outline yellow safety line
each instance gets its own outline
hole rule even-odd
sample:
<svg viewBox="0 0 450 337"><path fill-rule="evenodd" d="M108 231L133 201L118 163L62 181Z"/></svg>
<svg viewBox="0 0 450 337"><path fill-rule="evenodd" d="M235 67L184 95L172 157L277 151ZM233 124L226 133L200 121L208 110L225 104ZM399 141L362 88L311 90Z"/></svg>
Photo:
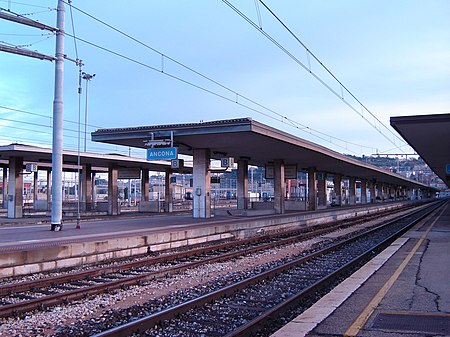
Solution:
<svg viewBox="0 0 450 337"><path fill-rule="evenodd" d="M436 222L442 214L447 207L445 207L438 216L424 233L405 259L390 278L381 289L377 293L358 317L347 330L344 334L345 337L356 337L369 318L377 307L403 271L422 243Z"/></svg>

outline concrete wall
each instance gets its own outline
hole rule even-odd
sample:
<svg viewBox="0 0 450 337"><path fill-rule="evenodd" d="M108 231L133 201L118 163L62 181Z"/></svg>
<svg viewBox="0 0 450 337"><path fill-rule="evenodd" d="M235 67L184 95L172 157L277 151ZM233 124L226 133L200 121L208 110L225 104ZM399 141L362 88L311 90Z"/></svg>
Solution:
<svg viewBox="0 0 450 337"><path fill-rule="evenodd" d="M260 210L264 209L265 210L270 209L274 209L274 202L261 202L255 201L257 202L251 202L251 208L255 210Z"/></svg>
<svg viewBox="0 0 450 337"><path fill-rule="evenodd" d="M161 204L159 201L141 201L139 205L139 212L146 213L152 212L156 212L156 213L160 212L160 208Z"/></svg>
<svg viewBox="0 0 450 337"><path fill-rule="evenodd" d="M108 201L100 201L102 202L97 202L97 205L96 210L99 212L109 212L110 205L109 205ZM117 211L119 215L121 211L121 209L120 202L117 206Z"/></svg>
<svg viewBox="0 0 450 337"><path fill-rule="evenodd" d="M285 203L285 207L286 211L303 211L307 210L308 206L304 201L286 200Z"/></svg>

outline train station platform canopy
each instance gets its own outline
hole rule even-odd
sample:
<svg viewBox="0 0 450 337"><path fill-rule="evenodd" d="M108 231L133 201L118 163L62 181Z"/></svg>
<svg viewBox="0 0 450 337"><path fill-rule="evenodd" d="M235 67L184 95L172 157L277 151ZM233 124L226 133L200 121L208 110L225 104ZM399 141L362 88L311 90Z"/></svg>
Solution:
<svg viewBox="0 0 450 337"><path fill-rule="evenodd" d="M324 172L363 179L410 188L422 188L428 190L434 190L434 188L406 178L395 173L376 167L290 134L248 118L234 119L195 123L99 129L91 134L94 141L140 148L146 148L150 140L161 140L162 143L172 141L179 154L193 155L193 149L210 149L210 155L212 159L220 159L226 157L233 157L235 161L245 160L251 165L263 167L271 164L275 160L283 160L285 165L296 165L298 170L306 170L312 167L318 172Z"/></svg>
<svg viewBox="0 0 450 337"><path fill-rule="evenodd" d="M428 165L447 185L450 189L450 172L446 172L450 165L450 114L433 114L431 115L419 115L399 117L391 117L390 121L391 125L410 145L422 158Z"/></svg>
<svg viewBox="0 0 450 337"><path fill-rule="evenodd" d="M80 152L80 165L89 164L100 169L105 168L112 164L116 165L120 168L126 169L143 168L152 171L159 171L164 172L166 168L170 168L170 164L162 161L154 162L147 161L145 158L138 158L115 154L103 154L87 152ZM51 167L52 157L52 148L39 147L16 143L8 145L0 146L0 164L6 165L9 159L13 157L21 157L25 163L36 163L40 168ZM68 171L77 169L78 161L78 151L63 150L63 160L64 170Z"/></svg>
<svg viewBox="0 0 450 337"><path fill-rule="evenodd" d="M118 179L141 179L141 190L149 190L149 171L191 173L193 167L189 167L173 170L169 162L165 161L149 161L144 158L139 158L114 154L102 154L98 153L63 150L63 172L81 172L79 181L81 186L81 192L79 200L82 211L99 210L99 205L94 205L94 190L93 179L96 173L108 173L108 202L106 211L111 215L116 215L120 213L119 208ZM48 180L52 171L52 149L15 143L8 145L0 146L0 166L3 170L3 187L8 178L8 188L3 188L3 207L7 209L8 218L23 218L24 196L22 192L23 184L23 178L27 171L34 172L34 182L37 177L39 171L46 171ZM37 184L34 184L33 198L34 210L47 211L53 206L50 193L53 189L47 188L47 200L39 204L37 197ZM140 205L144 202L148 202L148 194L144 192ZM28 164L34 164L31 169ZM4 173L7 167L7 174ZM25 166L27 170L23 171Z"/></svg>

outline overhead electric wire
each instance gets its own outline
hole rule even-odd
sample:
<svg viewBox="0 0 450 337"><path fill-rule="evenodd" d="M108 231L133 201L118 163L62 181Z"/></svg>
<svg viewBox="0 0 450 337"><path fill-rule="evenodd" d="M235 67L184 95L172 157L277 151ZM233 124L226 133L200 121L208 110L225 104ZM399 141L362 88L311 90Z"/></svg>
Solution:
<svg viewBox="0 0 450 337"><path fill-rule="evenodd" d="M77 44L75 36L76 36L75 31L74 21L73 17L72 2L73 1L69 0L69 4L70 14L72 30L74 38L73 37L75 53L76 57L76 60L79 61L78 52Z"/></svg>
<svg viewBox="0 0 450 337"><path fill-rule="evenodd" d="M376 115L371 112L348 88L321 62L315 54L311 52L309 48L300 40L274 12L261 0L258 0L271 14L289 33L297 41L304 47L308 54L312 56L340 86L343 89L349 94L350 94L353 99L360 104L360 106L379 122L382 126L394 136L404 143L404 141L394 133L381 122Z"/></svg>
<svg viewBox="0 0 450 337"><path fill-rule="evenodd" d="M39 123L35 123L25 122L13 119L1 118L0 116L0 120L5 120L14 123L19 123L31 125L39 127L51 128L51 124L52 117L45 115L28 111L12 108L4 106L0 106L0 109L8 110L38 117L47 118L50 120L50 125ZM41 130L36 129L24 128L16 126L8 125L0 125L0 128L10 128L30 132L52 135L52 133ZM35 138L34 139L26 138L21 135L20 138L21 141L26 140L32 141L32 142L49 146L51 146L51 138L47 142L41 141ZM91 146L90 149L92 150L97 149L100 151L104 151L106 147L114 146L110 144L101 144L105 146L103 148L99 147ZM117 148L116 145L115 151L123 154L128 155L129 151L127 146L124 150ZM89 128L96 129L102 128L102 126L88 124ZM67 143L64 147L70 147L74 149L78 149L76 145L69 145L72 143ZM65 135L65 139L69 138L72 139L78 139L78 136ZM64 128L64 130L73 133L79 131L72 129L68 128ZM64 118L64 122L74 124L78 124L77 122L65 119ZM14 134L10 137L4 137L3 140L6 138L14 140L15 138Z"/></svg>
<svg viewBox="0 0 450 337"><path fill-rule="evenodd" d="M255 4L255 7L258 19L259 24L259 28L262 29L262 20L261 13L259 7L259 2L258 0L254 0Z"/></svg>
<svg viewBox="0 0 450 337"><path fill-rule="evenodd" d="M10 142L16 143L20 143L24 141L28 141L34 144L40 144L43 146L50 146L51 148L51 138L47 141L40 140L36 138L29 138L25 137L22 135L20 135L20 139L16 140L15 136L10 138ZM71 149L76 150L76 146L71 143L67 143L64 145L66 149ZM118 152L125 154L123 155L128 155L128 149L122 149L124 150L118 149L116 147L115 151ZM21 128L6 126L5 127L23 130L24 131L31 131L35 132L37 131L31 130L29 130ZM97 147L96 150L101 151L108 151L104 148ZM66 138L77 138L74 136L66 136ZM0 139L0 145L2 140L3 139ZM110 144L106 144L104 145L109 145L113 146ZM49 136L51 136L51 133L49 133Z"/></svg>
<svg viewBox="0 0 450 337"><path fill-rule="evenodd" d="M36 133L39 133L47 135L53 135L51 134L53 133L44 131L33 129L25 128L9 125L1 125L2 128L9 128L24 131ZM67 137L71 138L75 138L72 136L67 136Z"/></svg>
<svg viewBox="0 0 450 337"><path fill-rule="evenodd" d="M49 8L47 10L43 11L33 12L27 13L23 13L20 15L25 16L30 16L38 14L47 13L55 10L57 9Z"/></svg>
<svg viewBox="0 0 450 337"><path fill-rule="evenodd" d="M171 78L191 86L215 96L238 105L247 109L263 115L274 120L289 124L290 125L313 136L330 143L342 149L344 149L357 154L356 152L352 151L346 146L345 147L336 143L333 143L330 139L341 142L345 144L361 148L364 148L373 150L376 148L349 142L313 129L286 117L274 111L272 112L282 118L281 120L269 114L248 105L242 103L235 99L223 95L177 76L164 71L164 72L157 68L107 48L81 38L77 36L77 40L85 43L109 53L127 60L149 69L165 75ZM258 103L248 99L238 94L237 96L245 99L259 106L264 107ZM65 35L72 37L72 35L66 32ZM273 110L263 107L267 110L271 111Z"/></svg>
<svg viewBox="0 0 450 337"><path fill-rule="evenodd" d="M12 119L0 117L0 120L7 121L7 122L20 123L28 125L36 126L46 128L50 128L51 130L52 126L51 125L47 125L38 123L28 122ZM64 131L73 132L78 132L75 130L67 128L63 128Z"/></svg>
<svg viewBox="0 0 450 337"><path fill-rule="evenodd" d="M352 146L374 150L374 146L365 146L360 144L356 144L327 134L311 128L287 117L231 89L207 76L160 52L148 45L129 35L107 23L72 5L70 0L68 3L65 1L70 7L71 12L73 7L76 10L130 39L139 44L160 55L162 60L167 59L214 84L232 93L234 97L230 98L224 95L191 82L180 77L166 72L163 68L159 69L150 65L93 43L77 37L66 32L65 34L72 37L74 41L78 40L135 63L157 72L162 73L169 77L223 99L237 104L245 108L275 120L285 123L324 141L329 142L342 149L349 150L347 146ZM263 109L269 113L264 112L239 101L243 99ZM345 146L335 143L340 142L346 145ZM276 115L278 118L271 116ZM323 82L326 87L328 85ZM75 42L75 48L77 48Z"/></svg>
<svg viewBox="0 0 450 337"><path fill-rule="evenodd" d="M72 5L74 9L111 29L135 42L160 55L162 60L166 59L171 61L189 71L233 94L234 98L230 98L206 88L169 73L166 72L162 64L160 69L107 48L86 40L72 35L66 32L65 34L85 43L122 58L145 67L152 70L160 73L213 95L228 101L233 102L245 108L263 115L269 118L286 123L302 131L308 130L309 134L320 139L333 144L348 151L348 147L344 147L330 141L330 139L341 142L345 144L361 148L374 149L374 146L365 146L360 144L356 144L324 133L309 127L291 119L235 91L213 79L174 59L160 52L154 48L122 31L119 29ZM280 120L268 114L243 103L239 102L239 97L279 117Z"/></svg>
<svg viewBox="0 0 450 337"><path fill-rule="evenodd" d="M47 6L35 5L32 4L19 2L6 0L0 0L0 2L5 2L11 4L16 4L26 6L32 7L39 8L54 9L52 8Z"/></svg>
<svg viewBox="0 0 450 337"><path fill-rule="evenodd" d="M13 108L8 107L0 105L0 109L10 110L11 111L18 112L26 114L33 115L39 117L47 118L51 120L52 120L52 116L49 116L32 112L27 111L19 109ZM75 121L64 119L64 122L75 124L77 124L77 122ZM103 127L99 126L88 124L89 127L98 129Z"/></svg>
<svg viewBox="0 0 450 337"><path fill-rule="evenodd" d="M38 133L50 136L50 138L47 142L39 141L35 138L31 139L27 138L30 140L36 143L38 143L51 146L51 140L52 132L43 131L43 130L34 129L26 128L10 125L0 125L0 128L7 128L29 132L36 133ZM51 128L51 126L47 126L40 124L13 120L4 118L0 118L0 120L11 121L9 122L20 123L35 126L42 127ZM72 139L78 139L78 134L77 136L73 136L65 134L65 139L69 138ZM66 128L63 130L74 133L78 131ZM21 140L26 139L22 135L20 136ZM15 136L13 136L8 138L12 139L14 139L17 137ZM76 149L77 147L78 146L71 146ZM123 152L126 153L125 149Z"/></svg>
<svg viewBox="0 0 450 337"><path fill-rule="evenodd" d="M118 29L102 20L101 20L90 14L72 5L73 8L77 10L83 14L100 23L135 42L154 52L162 57L162 60L166 59L169 60L183 68L224 89L228 91L257 105L282 117L282 115L275 112L263 106L240 94L217 81L201 73L177 60L170 57L152 47L145 43ZM164 71L153 67L149 67L155 70L164 73ZM83 42L88 43L85 39ZM99 47L98 44L94 46ZM132 61L131 59L128 60Z"/></svg>
<svg viewBox="0 0 450 337"><path fill-rule="evenodd" d="M52 33L34 34L24 34L6 33L0 33L0 36L7 36L24 37L33 37L42 36L40 37L49 36L54 36L54 34Z"/></svg>
<svg viewBox="0 0 450 337"><path fill-rule="evenodd" d="M109 52L145 67L158 72L163 73L167 76L218 97L237 104L245 108L275 120L283 122L322 140L335 145L343 149L348 150L348 146L355 146L361 148L374 149L374 147L364 146L360 144L355 144L331 135L326 134L295 121L245 96L244 96L207 76L160 52L148 45L142 42L107 23L74 6L69 2L63 1L70 6L71 18L73 23L72 7L82 13L132 40L158 54L164 59L165 58L222 88L228 91L234 95L233 99L186 80L178 76L168 73L163 69L158 69L149 65L103 47L79 38L66 32L65 34L72 37L74 39L76 55L78 54L75 40L79 40L108 52ZM262 111L248 105L240 102L239 99L245 100L263 109L280 118L276 118ZM340 141L344 146L335 143Z"/></svg>
<svg viewBox="0 0 450 337"><path fill-rule="evenodd" d="M17 48L27 48L32 46L36 44L47 40L51 38L53 36L48 36L44 38L28 44L24 44L15 46Z"/></svg>
<svg viewBox="0 0 450 337"><path fill-rule="evenodd" d="M262 34L270 41L274 44L287 55L304 69L308 72L331 92L343 101L348 107L354 111L359 115L387 140L391 143L398 148L399 146L392 140L388 137L373 123L366 118L355 108L342 96L337 92L329 85L317 75L310 68L305 65L296 57L283 46L275 39L269 34L260 27L236 7L226 0L221 0L246 21ZM404 141L397 136L379 121L377 117L374 115L344 86L342 84L309 50L300 40L298 40L308 53L316 59L333 77L345 90L351 94L351 95L360 105L363 108L368 112L382 125L398 139L404 143ZM267 8L268 8L261 0L260 2Z"/></svg>

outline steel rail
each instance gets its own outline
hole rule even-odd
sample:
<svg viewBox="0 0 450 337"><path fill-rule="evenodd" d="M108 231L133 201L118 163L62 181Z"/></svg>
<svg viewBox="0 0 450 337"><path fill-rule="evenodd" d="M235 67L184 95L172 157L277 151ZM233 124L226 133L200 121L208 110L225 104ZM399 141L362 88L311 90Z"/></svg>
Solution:
<svg viewBox="0 0 450 337"><path fill-rule="evenodd" d="M5 295L13 292L28 291L37 286L41 287L65 283L72 281L84 279L88 277L93 277L100 276L106 273L115 273L132 268L136 268L147 265L167 262L179 259L188 258L193 256L205 254L219 250L232 248L245 245L256 244L262 241L279 237L293 235L302 235L308 231L314 231L317 226L311 226L275 233L269 233L265 235L242 240L217 244L211 246L203 247L161 256L147 258L139 261L135 261L110 267L95 268L91 270L57 276L49 278L11 284L0 286L0 295ZM332 230L338 228L342 221L336 221L328 223L332 227L326 227ZM353 223L347 225L351 226ZM322 232L325 233L326 229Z"/></svg>
<svg viewBox="0 0 450 337"><path fill-rule="evenodd" d="M203 254L215 253L220 250L236 248L240 246L260 244L259 245L221 254L217 256L209 257L182 265L175 266L157 271L145 272L139 275L126 277L76 289L19 302L0 306L0 317L16 316L21 313L37 309L42 309L87 296L109 291L160 277L177 273L204 264L229 260L238 256L245 255L304 240L354 225L366 219L367 215L349 222L335 221L328 223L326 228L320 225L299 228L281 232L267 234L263 236L206 247L196 249L158 257L154 257L117 266L107 267L49 278L41 280L37 280L8 285L0 287L0 295L4 296L15 292L34 291L48 287L70 283L95 277L101 277L109 273L118 273L122 271L153 264L169 262L187 258L197 257ZM279 239L273 242L263 243L259 242L272 239Z"/></svg>
<svg viewBox="0 0 450 337"><path fill-rule="evenodd" d="M209 302L229 296L246 287L257 283L263 280L271 278L275 275L282 273L296 266L311 260L316 257L320 256L335 250L359 239L367 235L385 228L402 219L417 214L424 209L420 209L371 229L352 238L339 242L306 256L297 259L272 269L207 294L175 306L111 329L97 334L91 337L125 337L137 332L142 332L151 328L163 321L172 319L190 310L201 306ZM401 230L390 236L381 243L370 249L345 265L345 267L335 271L321 282L319 282L305 289L305 293L301 293L294 295L287 300L295 303L316 290L335 276L346 272L349 267L353 266L372 253L372 252L390 244L399 236L409 229L439 206L434 203L425 214L420 217L413 220ZM280 308L277 306L269 310L267 314L262 314L261 318L258 318L237 329L235 333L231 333L227 336L248 336L254 331L259 329L259 325L266 319L264 317L272 317L279 314L279 311L282 306L280 303Z"/></svg>
<svg viewBox="0 0 450 337"><path fill-rule="evenodd" d="M404 227L404 228L393 234L372 248L372 249L365 252L321 280L304 289L303 291L292 296L258 317L226 335L225 337L245 337L260 330L271 320L275 320L291 309L296 307L306 298L311 296L321 290L325 288L335 279L346 273L347 270L351 270L361 262L365 260L375 252L380 252L394 242L397 238L405 233L411 228L444 205L441 203L433 206L427 212Z"/></svg>
<svg viewBox="0 0 450 337"><path fill-rule="evenodd" d="M163 256L155 257L111 267L107 267L44 279L8 285L0 287L0 295L4 296L16 292L22 292L27 291L39 293L39 289L54 287L58 285L69 284L82 280L89 281L89 278L102 277L109 273L116 274L134 268L160 263L166 263L183 259L197 257L206 254L216 254L222 250L231 249L241 246L258 244L257 246L249 247L240 250L223 253L217 256L203 258L197 261L170 267L158 271L142 272L138 275L125 277L114 280L104 280L104 283L96 284L64 292L21 301L0 306L0 317L16 316L21 313L37 309L44 309L62 303L67 303L74 300L128 286L151 280L157 278L175 274L204 264L225 261L241 256L297 242L328 233L335 230L350 227L367 219L381 216L371 214L347 221L342 220L329 222L324 229L322 225L303 227L242 240L224 243L218 245L210 246ZM266 243L260 243L273 238L277 241ZM389 214L394 212L383 212L383 215Z"/></svg>

